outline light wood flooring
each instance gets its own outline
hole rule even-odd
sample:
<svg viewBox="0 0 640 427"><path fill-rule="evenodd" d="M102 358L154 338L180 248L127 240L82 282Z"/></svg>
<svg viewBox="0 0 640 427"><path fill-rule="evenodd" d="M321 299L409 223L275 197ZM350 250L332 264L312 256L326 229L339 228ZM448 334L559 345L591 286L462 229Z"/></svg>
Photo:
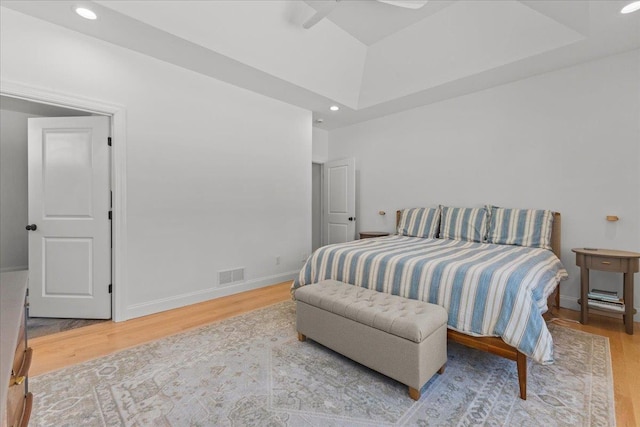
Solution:
<svg viewBox="0 0 640 427"><path fill-rule="evenodd" d="M117 323L107 322L32 339L29 343L34 352L30 375L34 376L92 359L214 322L290 299L289 289L291 281L278 284L165 312ZM617 426L640 426L640 323L635 323L635 335L626 335L621 320L591 314L589 325L584 325L574 322L580 317L578 312L566 309L561 309L553 313L560 318L557 323L567 327L609 337L612 358Z"/></svg>

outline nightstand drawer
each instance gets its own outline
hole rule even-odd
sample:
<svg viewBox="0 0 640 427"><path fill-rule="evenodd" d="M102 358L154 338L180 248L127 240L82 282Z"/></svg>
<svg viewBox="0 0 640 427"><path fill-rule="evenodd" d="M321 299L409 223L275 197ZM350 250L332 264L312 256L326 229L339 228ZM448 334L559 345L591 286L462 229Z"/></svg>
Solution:
<svg viewBox="0 0 640 427"><path fill-rule="evenodd" d="M24 363L25 352L26 348L25 335L25 316L21 316L21 320L19 328L18 336L18 340L16 344L15 349L13 363L12 368L12 372L15 373L19 372Z"/></svg>
<svg viewBox="0 0 640 427"><path fill-rule="evenodd" d="M625 270L622 264L622 260L619 258L615 258L595 256L588 256L587 259L587 268L589 269L605 271L617 272L621 272Z"/></svg>
<svg viewBox="0 0 640 427"><path fill-rule="evenodd" d="M32 361L33 350L29 347L20 355L20 365L18 369L12 372L9 385L11 386L15 384L22 384L26 380Z"/></svg>
<svg viewBox="0 0 640 427"><path fill-rule="evenodd" d="M8 391L7 402L7 427L26 427L28 424L32 410L33 396L31 392L26 392L26 384L24 384L11 386Z"/></svg>

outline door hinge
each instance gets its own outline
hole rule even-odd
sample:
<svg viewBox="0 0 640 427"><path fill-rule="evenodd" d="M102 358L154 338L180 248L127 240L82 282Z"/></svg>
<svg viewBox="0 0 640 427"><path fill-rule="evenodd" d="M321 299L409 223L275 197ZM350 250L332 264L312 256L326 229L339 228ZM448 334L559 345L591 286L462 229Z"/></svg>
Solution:
<svg viewBox="0 0 640 427"><path fill-rule="evenodd" d="M111 293L112 293L112 284L109 284L108 287L108 292Z"/></svg>
<svg viewBox="0 0 640 427"><path fill-rule="evenodd" d="M108 146L112 146L112 138L110 137L108 137Z"/></svg>
<svg viewBox="0 0 640 427"><path fill-rule="evenodd" d="M108 219L111 220L112 220L112 211L109 211L108 214Z"/></svg>

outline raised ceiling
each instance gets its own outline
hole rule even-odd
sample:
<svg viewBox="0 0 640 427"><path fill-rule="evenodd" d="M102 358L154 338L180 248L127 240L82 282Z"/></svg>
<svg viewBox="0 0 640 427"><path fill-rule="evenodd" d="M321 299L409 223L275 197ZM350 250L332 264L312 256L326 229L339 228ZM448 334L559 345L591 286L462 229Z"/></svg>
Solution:
<svg viewBox="0 0 640 427"><path fill-rule="evenodd" d="M72 6L78 1L2 1L1 5L57 24L313 111L315 118L323 118L322 128L332 129L506 83L567 66L640 47L640 12L624 16L618 12L628 1L526 0L431 0L422 9L410 10L371 0L342 0L334 6L333 0L291 1L287 0L223 1L116 1L79 2L98 13L98 20L89 22L72 13ZM332 8L328 16L309 29L304 29L301 24L326 6ZM334 104L341 106L340 112L329 112L328 107Z"/></svg>

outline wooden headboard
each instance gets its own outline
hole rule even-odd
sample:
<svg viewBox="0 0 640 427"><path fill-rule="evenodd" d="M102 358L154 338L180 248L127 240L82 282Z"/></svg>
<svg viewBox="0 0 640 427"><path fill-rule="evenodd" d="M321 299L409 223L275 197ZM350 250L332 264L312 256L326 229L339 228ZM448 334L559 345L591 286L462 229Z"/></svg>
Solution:
<svg viewBox="0 0 640 427"><path fill-rule="evenodd" d="M551 244L552 250L559 259L561 256L561 214L558 212L554 212L551 239ZM402 211L398 210L396 213L396 230L400 220Z"/></svg>

